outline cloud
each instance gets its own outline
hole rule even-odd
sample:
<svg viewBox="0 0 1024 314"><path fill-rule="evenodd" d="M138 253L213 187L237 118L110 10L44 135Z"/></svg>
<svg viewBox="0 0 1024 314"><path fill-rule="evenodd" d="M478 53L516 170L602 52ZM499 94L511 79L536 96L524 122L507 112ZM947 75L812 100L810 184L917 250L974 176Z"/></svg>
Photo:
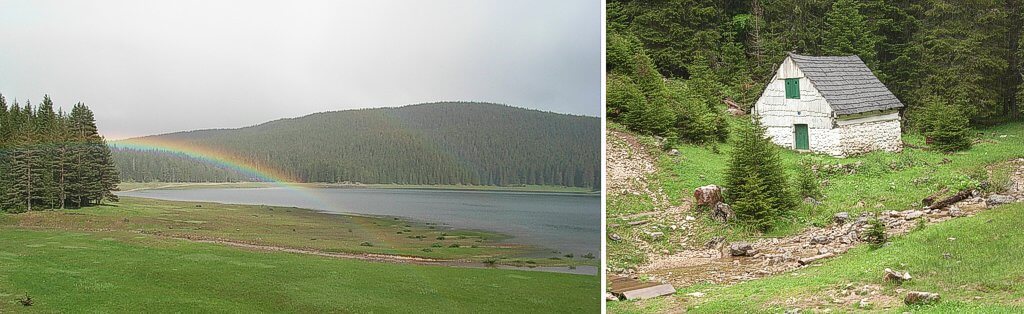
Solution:
<svg viewBox="0 0 1024 314"><path fill-rule="evenodd" d="M101 131L113 138L204 128L239 127L285 117L293 117L321 111L400 105L443 100L487 101L558 112L599 116L601 109L601 2L593 1L250 1L0 1L0 38L4 38L4 49L0 49L0 91L8 98L30 98L36 104L46 93L65 108L81 100L96 112Z"/></svg>

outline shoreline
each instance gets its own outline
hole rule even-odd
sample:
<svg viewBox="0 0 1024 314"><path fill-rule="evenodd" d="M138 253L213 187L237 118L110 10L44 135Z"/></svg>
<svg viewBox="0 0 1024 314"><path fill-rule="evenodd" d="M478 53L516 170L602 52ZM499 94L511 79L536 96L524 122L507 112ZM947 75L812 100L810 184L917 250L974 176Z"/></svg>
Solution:
<svg viewBox="0 0 1024 314"><path fill-rule="evenodd" d="M313 183L283 183L286 185L307 188L340 189L376 189L415 190L460 191L512 193L528 193L559 194L589 196L600 196L600 190L592 190L580 188L553 186L517 186L513 187L473 185L412 185L390 184L361 184L339 183ZM119 186L122 192L132 192L144 190L177 189L235 188L265 188L281 186L281 183L265 182L122 182Z"/></svg>

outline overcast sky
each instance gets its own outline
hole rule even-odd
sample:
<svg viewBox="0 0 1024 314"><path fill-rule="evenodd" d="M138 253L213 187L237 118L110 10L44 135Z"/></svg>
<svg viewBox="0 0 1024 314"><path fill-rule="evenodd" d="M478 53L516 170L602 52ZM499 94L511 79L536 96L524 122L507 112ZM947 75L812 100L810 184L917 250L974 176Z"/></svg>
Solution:
<svg viewBox="0 0 1024 314"><path fill-rule="evenodd" d="M450 100L486 101L557 112L598 116L601 111L601 0L524 1L520 0L400 1L0 1L0 92L9 100L29 98L35 105L48 93L58 106L66 108L82 100L95 111L101 132L111 139L195 129L242 127L280 118L300 116L316 112Z"/></svg>

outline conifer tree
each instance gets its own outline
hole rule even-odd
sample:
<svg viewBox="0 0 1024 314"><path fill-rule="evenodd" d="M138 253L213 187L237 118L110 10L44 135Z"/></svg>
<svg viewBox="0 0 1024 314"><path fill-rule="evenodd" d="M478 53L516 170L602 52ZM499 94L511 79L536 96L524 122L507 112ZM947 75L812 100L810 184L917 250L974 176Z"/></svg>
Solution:
<svg viewBox="0 0 1024 314"><path fill-rule="evenodd" d="M740 221L745 221L763 231L768 231L778 219L787 215L792 208L796 206L794 199L789 189L779 153L779 148L766 137L766 131L756 116L752 123L745 123L738 129L728 168L725 195Z"/></svg>
<svg viewBox="0 0 1024 314"><path fill-rule="evenodd" d="M825 29L823 39L824 43L823 48L825 55L857 55L870 66L875 65L876 55L876 46L879 40L860 11L861 4L857 0L836 0L825 17Z"/></svg>
<svg viewBox="0 0 1024 314"><path fill-rule="evenodd" d="M946 102L941 101L939 97L929 97L923 110L925 118L922 132L927 137L930 142L932 147L938 150L946 152L954 152L969 149L972 145L971 131L967 117L955 106Z"/></svg>

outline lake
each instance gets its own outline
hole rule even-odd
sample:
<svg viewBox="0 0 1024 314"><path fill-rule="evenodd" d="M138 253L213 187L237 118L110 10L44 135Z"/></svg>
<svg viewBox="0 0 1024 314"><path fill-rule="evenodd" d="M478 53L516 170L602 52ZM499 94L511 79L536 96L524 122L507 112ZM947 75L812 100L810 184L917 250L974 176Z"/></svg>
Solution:
<svg viewBox="0 0 1024 314"><path fill-rule="evenodd" d="M415 189L323 188L295 188L272 187L258 188L155 189L118 192L120 196L142 197L169 200L300 207L332 213L396 216L420 221L446 224L456 228L493 231L513 236L505 242L525 244L580 255L591 253L600 257L601 204L599 196L578 194L449 190Z"/></svg>

